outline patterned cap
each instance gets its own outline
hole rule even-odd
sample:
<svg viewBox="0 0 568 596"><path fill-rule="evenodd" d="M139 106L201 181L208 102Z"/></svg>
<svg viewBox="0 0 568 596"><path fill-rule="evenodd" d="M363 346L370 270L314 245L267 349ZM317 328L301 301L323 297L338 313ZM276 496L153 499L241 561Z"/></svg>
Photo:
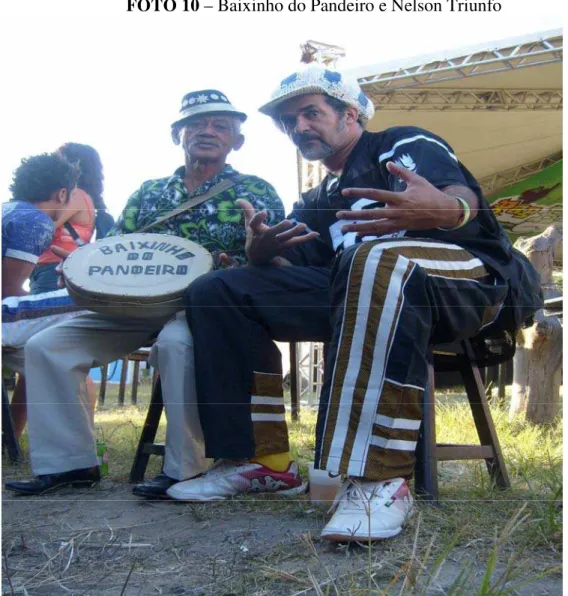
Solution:
<svg viewBox="0 0 568 596"><path fill-rule="evenodd" d="M336 71L329 70L319 65L310 65L303 70L296 72L282 80L279 86L273 93L269 102L259 108L260 112L272 116L279 105L290 98L306 94L319 93L325 94L338 99L358 109L360 120L364 123L372 118L375 110L373 105L361 89L356 79L344 75Z"/></svg>
<svg viewBox="0 0 568 596"><path fill-rule="evenodd" d="M247 119L247 115L241 112L237 111L225 95L217 90L210 90L204 90L192 92L185 95L182 100L182 104L179 115L172 125L172 128L189 118L197 115L217 113L236 116L243 122Z"/></svg>

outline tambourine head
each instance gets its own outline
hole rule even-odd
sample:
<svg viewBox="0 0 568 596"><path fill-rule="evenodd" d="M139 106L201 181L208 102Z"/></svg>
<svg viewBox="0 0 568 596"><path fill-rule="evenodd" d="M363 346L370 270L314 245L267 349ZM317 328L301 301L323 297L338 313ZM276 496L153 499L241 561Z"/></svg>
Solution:
<svg viewBox="0 0 568 596"><path fill-rule="evenodd" d="M63 263L63 275L70 294L76 303L95 311L118 315L144 318L166 316L182 309L183 292L190 282L213 269L213 259L208 251L194 242L172 235L139 233L105 238L97 242L88 244L74 251Z"/></svg>

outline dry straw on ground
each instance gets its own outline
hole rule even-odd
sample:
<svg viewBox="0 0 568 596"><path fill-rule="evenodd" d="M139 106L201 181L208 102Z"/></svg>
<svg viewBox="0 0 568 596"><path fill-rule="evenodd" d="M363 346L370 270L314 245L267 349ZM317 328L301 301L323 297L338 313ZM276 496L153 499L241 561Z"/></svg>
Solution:
<svg viewBox="0 0 568 596"><path fill-rule="evenodd" d="M222 503L194 504L143 501L133 496L126 480L146 410L149 389L143 388L140 407L115 408L112 395L96 415L97 435L107 443L110 453L110 474L99 486L89 490L68 490L40 498L22 499L3 493L3 547L2 574L3 594L100 596L169 595L364 595L435 594L448 595L561 594L561 480L562 421L541 429L518 420L508 423L506 405L492 409L513 484L512 491L494 493L481 463L446 463L440 469L442 507L420 503L404 534L394 539L369 546L334 546L319 540L319 531L327 519L326 508L315 506L304 497L291 501L268 496L246 496ZM449 395L441 397L437 419L440 442L469 442L475 440L473 423L463 398ZM307 463L313 456L315 412L303 407L300 422L290 425L294 454L305 474ZM4 478L26 475L30 470L12 468L4 462ZM153 461L148 475L159 471L159 461Z"/></svg>

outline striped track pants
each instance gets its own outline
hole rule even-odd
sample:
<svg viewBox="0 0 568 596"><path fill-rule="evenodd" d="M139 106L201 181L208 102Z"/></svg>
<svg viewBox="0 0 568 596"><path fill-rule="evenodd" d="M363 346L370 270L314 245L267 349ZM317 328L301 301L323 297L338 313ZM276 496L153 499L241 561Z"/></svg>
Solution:
<svg viewBox="0 0 568 596"><path fill-rule="evenodd" d="M321 397L317 429L316 462L321 469L375 481L412 475L415 462L414 454L421 422L421 402L427 378L427 353L429 344L450 342L472 336L495 319L506 294L506 285L493 279L481 261L459 246L418 239L361 243L345 251L332 274L331 298L333 336L326 362L326 377Z"/></svg>

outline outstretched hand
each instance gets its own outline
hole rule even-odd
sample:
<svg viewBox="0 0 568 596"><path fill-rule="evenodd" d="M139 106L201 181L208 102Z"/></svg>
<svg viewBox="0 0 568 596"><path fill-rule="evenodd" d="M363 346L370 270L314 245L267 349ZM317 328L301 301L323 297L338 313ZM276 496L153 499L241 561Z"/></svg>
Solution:
<svg viewBox="0 0 568 596"><path fill-rule="evenodd" d="M343 190L344 197L365 198L384 203L384 207L372 209L349 211L340 211L336 214L338 219L357 220L367 220L362 223L347 224L342 227L342 233L357 232L361 235L382 235L405 230L422 230L440 227L451 228L456 226L461 213L460 206L454 197L448 195L435 187L423 177L408 169L389 161L387 168L389 172L406 182L406 190L399 192L366 188L348 188Z"/></svg>
<svg viewBox="0 0 568 596"><path fill-rule="evenodd" d="M305 233L306 227L305 223L294 224L289 220L285 220L271 227L265 223L268 216L266 211L256 212L252 204L241 198L237 203L242 209L244 214L246 231L246 253L250 262L257 265L269 263L283 251L288 248L313 240L320 235L316 232Z"/></svg>

